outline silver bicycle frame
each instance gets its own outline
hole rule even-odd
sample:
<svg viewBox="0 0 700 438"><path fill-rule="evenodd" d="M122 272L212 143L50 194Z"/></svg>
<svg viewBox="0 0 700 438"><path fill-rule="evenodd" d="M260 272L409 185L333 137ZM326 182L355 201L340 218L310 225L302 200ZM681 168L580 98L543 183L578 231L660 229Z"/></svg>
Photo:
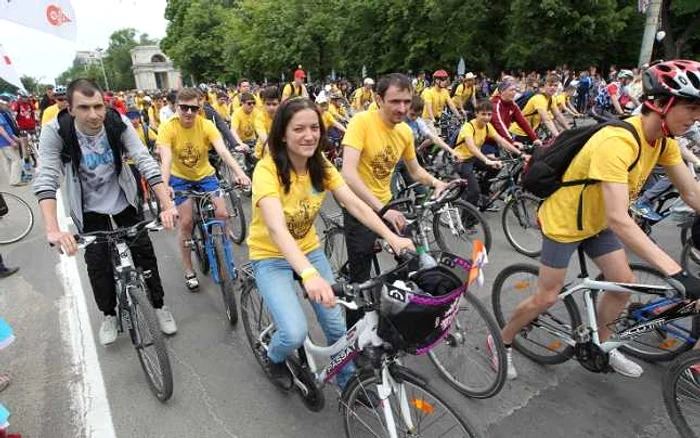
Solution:
<svg viewBox="0 0 700 438"><path fill-rule="evenodd" d="M591 339L594 344L600 347L603 352L607 353L632 341L621 339L614 334L607 342L600 343L599 330L597 323L597 315L592 296L592 290L598 290L619 293L631 293L638 292L635 288L641 288L663 292L668 296L676 291L670 286L652 285L645 285L592 280L586 277L578 284L559 295L559 299L563 300L564 298L584 289L584 300L588 325L591 331ZM572 339L571 346L576 343Z"/></svg>

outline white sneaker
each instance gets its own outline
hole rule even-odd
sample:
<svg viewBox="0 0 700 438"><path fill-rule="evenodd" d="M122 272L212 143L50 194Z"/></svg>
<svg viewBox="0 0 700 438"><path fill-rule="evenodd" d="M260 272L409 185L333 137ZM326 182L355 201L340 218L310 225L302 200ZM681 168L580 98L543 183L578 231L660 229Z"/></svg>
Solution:
<svg viewBox="0 0 700 438"><path fill-rule="evenodd" d="M609 365L618 373L627 377L638 378L642 375L644 370L641 366L625 357L622 353L616 349L609 352Z"/></svg>
<svg viewBox="0 0 700 438"><path fill-rule="evenodd" d="M112 343L116 341L118 333L117 326L117 320L116 316L104 316L99 333L99 340L102 345L107 345Z"/></svg>
<svg viewBox="0 0 700 438"><path fill-rule="evenodd" d="M507 368L507 378L508 380L512 380L517 378L517 372L514 366L512 354L512 348L506 348Z"/></svg>
<svg viewBox="0 0 700 438"><path fill-rule="evenodd" d="M177 327L174 318L172 314L166 306L159 309L155 309L155 311L161 331L167 335L171 335L177 332Z"/></svg>

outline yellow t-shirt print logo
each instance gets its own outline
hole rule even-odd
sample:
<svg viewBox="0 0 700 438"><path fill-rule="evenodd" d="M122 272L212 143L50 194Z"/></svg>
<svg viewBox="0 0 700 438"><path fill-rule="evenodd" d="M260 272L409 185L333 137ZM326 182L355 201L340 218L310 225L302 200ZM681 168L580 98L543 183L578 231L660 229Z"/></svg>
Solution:
<svg viewBox="0 0 700 438"><path fill-rule="evenodd" d="M194 148L191 142L187 142L184 149L180 153L178 157L181 163L187 167L191 168L195 168L199 161L200 156L199 151Z"/></svg>

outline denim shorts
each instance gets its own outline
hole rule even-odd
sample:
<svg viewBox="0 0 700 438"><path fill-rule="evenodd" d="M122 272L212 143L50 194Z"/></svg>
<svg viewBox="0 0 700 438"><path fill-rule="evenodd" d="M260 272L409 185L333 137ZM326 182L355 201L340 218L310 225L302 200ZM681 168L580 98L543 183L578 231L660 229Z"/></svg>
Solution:
<svg viewBox="0 0 700 438"><path fill-rule="evenodd" d="M588 238L581 241L564 243L555 241L543 235L542 251L540 260L542 264L549 267L557 269L564 269L568 267L572 255L580 245L588 257L592 259L608 254L623 248L622 244L614 233L611 230L607 229L596 235Z"/></svg>
<svg viewBox="0 0 700 438"><path fill-rule="evenodd" d="M219 182L215 175L208 176L196 181L188 180L171 175L169 183L174 191L178 191L191 190L203 192L213 192L219 189ZM174 202L177 207L187 200L187 197L181 196L175 196Z"/></svg>

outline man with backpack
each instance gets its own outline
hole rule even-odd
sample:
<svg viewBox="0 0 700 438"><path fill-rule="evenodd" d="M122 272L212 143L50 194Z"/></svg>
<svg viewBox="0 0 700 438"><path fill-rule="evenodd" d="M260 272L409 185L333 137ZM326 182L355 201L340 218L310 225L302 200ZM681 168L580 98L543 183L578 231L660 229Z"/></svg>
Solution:
<svg viewBox="0 0 700 438"><path fill-rule="evenodd" d="M543 123L553 138L558 136L559 132L549 114L550 110L555 119L564 127L568 127L568 124L559 110L553 103L553 96L557 92L560 82L559 76L552 74L547 74L543 91L532 94L526 101L519 101L518 105L521 109L526 120L534 132ZM515 136L517 141L524 141L528 135L519 125L514 123L510 127L510 132Z"/></svg>
<svg viewBox="0 0 700 438"><path fill-rule="evenodd" d="M628 248L647 263L662 272L681 295L696 298L700 297L700 280L690 276L643 232L628 213L629 200L635 197L656 164L662 165L687 204L696 211L700 211L700 189L682 161L678 145L671 137L682 134L700 119L700 62L677 60L652 65L644 74L644 105L642 115L619 121L568 131L556 140L552 146L533 156L529 168L523 178L523 186L538 196L546 198L539 209L538 216L543 235L541 262L536 293L519 303L501 334L507 349L508 375L511 379L517 376L510 347L515 336L536 317L556 303L566 280L567 267L571 256L580 246L599 268L608 282L635 283L624 248ZM601 343L611 336L610 326L625 307L630 294L616 293L603 293L598 303L598 327ZM611 368L624 376L639 377L644 370L615 349L608 354Z"/></svg>
<svg viewBox="0 0 700 438"><path fill-rule="evenodd" d="M283 89L281 102L294 97L309 97L308 91L305 85L306 73L301 69L297 69L294 74L294 78L293 82L286 84Z"/></svg>

